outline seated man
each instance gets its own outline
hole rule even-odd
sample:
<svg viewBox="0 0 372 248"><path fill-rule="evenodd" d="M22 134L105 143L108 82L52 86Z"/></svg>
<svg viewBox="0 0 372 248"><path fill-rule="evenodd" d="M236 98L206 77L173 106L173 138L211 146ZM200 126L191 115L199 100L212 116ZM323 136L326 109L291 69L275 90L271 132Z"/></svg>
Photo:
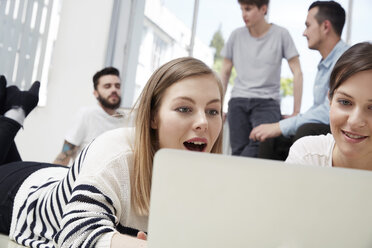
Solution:
<svg viewBox="0 0 372 248"><path fill-rule="evenodd" d="M336 62L349 46L341 40L342 31L345 21L345 12L341 5L333 1L316 1L310 5L307 17L305 24L306 28L303 35L307 38L309 49L318 50L322 58L319 64L314 86L314 101L313 105L308 111L303 114L288 118L275 123L265 124L260 125L253 129L250 135L250 139L257 141L261 141L259 155L260 158L274 159L279 160L285 160L288 154L289 149L295 139L308 135L316 135L330 132L329 127L329 103L327 95L329 88L329 80L331 72Z"/></svg>
<svg viewBox="0 0 372 248"><path fill-rule="evenodd" d="M66 135L62 150L53 163L64 165L68 165L71 159L74 159L80 150L95 138L104 132L127 125L128 125L128 118L125 118L124 113L117 112L121 102L121 84L119 71L113 67L106 67L96 73L93 77L93 83L94 89L93 93L99 104L93 106L81 108L78 112L76 117L74 123L68 131Z"/></svg>

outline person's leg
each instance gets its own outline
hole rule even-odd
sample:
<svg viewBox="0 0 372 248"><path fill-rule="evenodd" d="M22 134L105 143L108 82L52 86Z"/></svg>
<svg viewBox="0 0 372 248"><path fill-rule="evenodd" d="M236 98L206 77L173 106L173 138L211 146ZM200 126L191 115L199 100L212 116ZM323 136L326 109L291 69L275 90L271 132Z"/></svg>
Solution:
<svg viewBox="0 0 372 248"><path fill-rule="evenodd" d="M241 155L241 153L249 142L249 135L252 128L248 118L250 113L248 112L249 99L243 98L231 98L228 105L228 112L227 116L229 127L230 136L230 140L232 155Z"/></svg>
<svg viewBox="0 0 372 248"><path fill-rule="evenodd" d="M316 135L325 135L329 133L331 133L330 127L328 124L316 123L308 123L299 127L295 134L294 141L305 136Z"/></svg>
<svg viewBox="0 0 372 248"><path fill-rule="evenodd" d="M6 88L6 80L4 76L0 76L0 232L2 233L9 234L14 199L19 188L26 178L36 170L50 166L59 166L57 165L32 162L22 162L15 144L14 139L18 131L23 124L25 118L36 106L38 102L38 95L40 84L39 82L35 82L28 91L21 91L15 86L10 86ZM12 163L5 163L6 162L14 162Z"/></svg>
<svg viewBox="0 0 372 248"><path fill-rule="evenodd" d="M25 118L36 106L38 102L38 95L40 84L39 82L35 82L28 91L21 91L15 86L10 86L6 88L6 80L4 76L0 76L0 165L11 162L20 161L21 159L14 141L15 136L22 125Z"/></svg>
<svg viewBox="0 0 372 248"><path fill-rule="evenodd" d="M318 135L330 133L330 126L326 124L314 123L308 123L299 127L296 132L295 136L287 137L281 136L271 139L269 139L261 143L259 147L259 153L258 157L267 159L280 160L284 161L288 157L289 150L293 143L298 139L305 136L314 135Z"/></svg>
<svg viewBox="0 0 372 248"><path fill-rule="evenodd" d="M7 164L0 166L0 233L6 234L8 235L10 229L12 214L14 200L18 190L26 178L36 171L43 168L50 167L60 167L60 165L49 164L45 163L31 162L24 162L21 161Z"/></svg>
<svg viewBox="0 0 372 248"><path fill-rule="evenodd" d="M15 144L14 139L17 133L21 126L19 123L9 118L2 116L0 116L0 166L3 164L10 162L20 161L21 159Z"/></svg>
<svg viewBox="0 0 372 248"><path fill-rule="evenodd" d="M288 138L281 135L277 137L269 139L265 141L260 143L259 148L258 157L260 158L285 161L284 160L287 158L289 151L290 148L293 143L293 137L288 137Z"/></svg>
<svg viewBox="0 0 372 248"><path fill-rule="evenodd" d="M6 97L6 87L7 83L6 78L2 75L0 75L0 111L1 115L4 111L3 109L5 105Z"/></svg>
<svg viewBox="0 0 372 248"><path fill-rule="evenodd" d="M268 123L274 123L279 121L281 117L280 106L278 102L272 99L251 99L251 107L250 105L251 110L250 123L253 128L261 124ZM259 152L259 146L260 142L249 140L248 144L245 147L241 154L248 157L257 157ZM252 130L250 129L249 133Z"/></svg>
<svg viewBox="0 0 372 248"><path fill-rule="evenodd" d="M270 159L274 159L275 143L276 145L275 139L277 138L271 138L264 141L259 144L258 158Z"/></svg>
<svg viewBox="0 0 372 248"><path fill-rule="evenodd" d="M18 87L13 85L6 88L6 96L5 100L4 105L0 108L2 112L0 112L1 115L14 115L16 111L12 111L15 110L22 109L25 118L37 105L39 100L38 95L40 86L40 82L36 81L32 85L28 91L22 91L18 89ZM22 126L23 120L19 121L14 118L11 118L19 122Z"/></svg>

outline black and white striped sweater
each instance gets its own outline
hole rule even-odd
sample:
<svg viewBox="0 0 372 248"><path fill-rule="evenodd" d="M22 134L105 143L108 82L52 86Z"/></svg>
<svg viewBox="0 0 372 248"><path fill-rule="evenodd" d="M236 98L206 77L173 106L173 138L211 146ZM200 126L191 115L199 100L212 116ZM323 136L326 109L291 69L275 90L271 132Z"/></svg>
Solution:
<svg viewBox="0 0 372 248"><path fill-rule="evenodd" d="M22 185L17 193L14 204L10 234L10 238L23 245L33 247L110 247L112 235L117 232L135 235L138 230L147 231L147 217L138 216L131 207L130 198L130 170L132 170L132 149L134 130L130 128L120 128L103 134L94 141L82 151L70 169L64 168L47 168L37 171L28 177Z"/></svg>

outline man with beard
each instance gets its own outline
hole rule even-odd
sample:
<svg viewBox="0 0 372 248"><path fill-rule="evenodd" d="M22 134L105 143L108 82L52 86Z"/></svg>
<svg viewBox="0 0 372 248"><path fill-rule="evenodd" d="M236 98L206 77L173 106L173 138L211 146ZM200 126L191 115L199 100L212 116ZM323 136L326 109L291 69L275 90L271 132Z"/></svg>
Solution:
<svg viewBox="0 0 372 248"><path fill-rule="evenodd" d="M68 165L71 159L75 158L79 151L95 138L106 131L127 125L128 119L123 116L123 113L120 113L116 110L120 107L121 99L121 84L119 71L113 67L107 67L97 72L93 77L94 92L93 93L98 101L97 105L80 109L72 127L68 131L65 137L63 148L61 152L53 162L57 164Z"/></svg>

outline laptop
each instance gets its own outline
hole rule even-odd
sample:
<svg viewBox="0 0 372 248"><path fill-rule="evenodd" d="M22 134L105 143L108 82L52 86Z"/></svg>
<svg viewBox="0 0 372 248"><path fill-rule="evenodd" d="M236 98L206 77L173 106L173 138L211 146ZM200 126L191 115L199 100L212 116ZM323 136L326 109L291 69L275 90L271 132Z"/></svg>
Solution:
<svg viewBox="0 0 372 248"><path fill-rule="evenodd" d="M148 234L148 248L223 248L230 247L279 248L304 248L325 247L329 248L372 247L372 172L359 170L298 165L290 165L276 161L167 149L163 149L155 154L154 163Z"/></svg>

